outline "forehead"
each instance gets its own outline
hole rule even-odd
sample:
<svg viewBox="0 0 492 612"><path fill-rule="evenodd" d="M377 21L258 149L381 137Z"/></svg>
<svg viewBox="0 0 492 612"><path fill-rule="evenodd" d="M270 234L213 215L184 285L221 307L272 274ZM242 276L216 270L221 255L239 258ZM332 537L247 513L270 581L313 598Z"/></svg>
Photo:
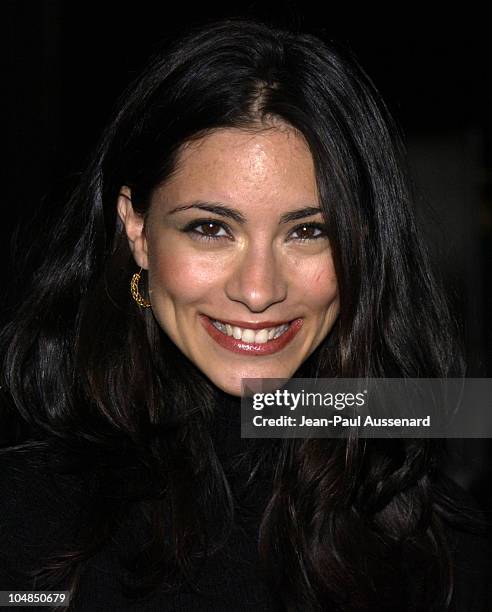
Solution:
<svg viewBox="0 0 492 612"><path fill-rule="evenodd" d="M162 204L174 205L198 199L220 201L242 207L264 209L265 205L288 207L292 204L317 202L317 190L313 159L304 137L292 128L285 126L279 126L260 130L244 130L233 128L216 130L197 140L187 144L180 152L176 171L171 178L158 188L155 195Z"/></svg>

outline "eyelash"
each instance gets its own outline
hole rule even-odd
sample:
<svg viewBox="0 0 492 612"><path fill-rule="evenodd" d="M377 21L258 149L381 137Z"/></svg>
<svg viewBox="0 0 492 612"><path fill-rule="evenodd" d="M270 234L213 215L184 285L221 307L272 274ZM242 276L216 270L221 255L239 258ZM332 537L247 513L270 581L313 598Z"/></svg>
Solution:
<svg viewBox="0 0 492 612"><path fill-rule="evenodd" d="M228 232L227 226L221 222L211 219L202 219L200 220L192 221L183 228L182 231L191 235L194 240L214 241L226 238L226 236L210 236L196 230L198 227L209 224L217 226ZM292 229L290 233L294 233L303 228L312 228L320 230L322 234L308 238L300 238L294 239L300 242L306 242L323 238L326 238L326 229L323 224L314 222L307 222L299 225Z"/></svg>

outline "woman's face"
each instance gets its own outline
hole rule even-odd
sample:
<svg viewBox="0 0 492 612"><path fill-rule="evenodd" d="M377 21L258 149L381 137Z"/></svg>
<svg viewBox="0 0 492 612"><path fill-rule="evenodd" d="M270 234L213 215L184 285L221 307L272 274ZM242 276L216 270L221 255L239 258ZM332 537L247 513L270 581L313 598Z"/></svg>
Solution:
<svg viewBox="0 0 492 612"><path fill-rule="evenodd" d="M146 223L133 210L129 201L130 191L123 187L118 206L137 265L148 270L149 294L153 312L162 329L191 361L219 388L233 395L241 395L241 378L290 378L327 335L338 316L339 305L336 276L319 203L312 157L304 139L290 127L280 125L263 131L246 131L231 128L217 130L185 147L181 153L176 173L153 193Z"/></svg>

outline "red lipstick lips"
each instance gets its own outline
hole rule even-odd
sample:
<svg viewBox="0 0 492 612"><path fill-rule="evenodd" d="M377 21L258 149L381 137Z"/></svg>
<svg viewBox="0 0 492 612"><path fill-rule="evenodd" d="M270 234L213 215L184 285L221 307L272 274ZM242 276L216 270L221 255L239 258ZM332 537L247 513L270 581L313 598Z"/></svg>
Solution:
<svg viewBox="0 0 492 612"><path fill-rule="evenodd" d="M222 347L236 353L246 354L250 356L258 356L269 355L278 352L291 342L302 326L304 320L300 319L296 319L291 322L288 329L277 338L262 344L256 343L247 343L242 340L238 340L221 332L212 324L212 320L208 317L204 315L200 315L200 319L205 329L212 338ZM247 324L243 322L225 321L220 320L223 323L227 323L231 325L249 329L259 329L275 327L285 324L285 322L271 322L267 321L259 323Z"/></svg>

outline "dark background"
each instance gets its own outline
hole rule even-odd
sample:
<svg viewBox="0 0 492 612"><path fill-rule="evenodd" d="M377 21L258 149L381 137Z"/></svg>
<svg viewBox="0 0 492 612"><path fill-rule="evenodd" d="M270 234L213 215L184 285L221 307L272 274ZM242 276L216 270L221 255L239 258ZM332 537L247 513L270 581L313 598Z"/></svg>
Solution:
<svg viewBox="0 0 492 612"><path fill-rule="evenodd" d="M6 62L3 85L5 172L2 194L2 258L4 269L5 304L9 305L9 285L23 280L13 278L13 253L22 253L37 236L31 227L28 233L14 232L15 225L28 223L42 201L60 201L60 196L82 168L119 95L147 61L175 31L207 19L237 16L260 18L276 25L293 26L342 43L354 52L383 95L391 111L403 128L417 190L416 208L423 215L425 231L463 327L470 376L492 376L492 350L490 269L492 236L492 137L489 36L480 34L480 14L472 24L461 14L453 25L440 19L430 25L428 15L371 16L355 18L356 9L348 6L344 15L334 15L330 3L315 7L305 2L252 2L223 6L216 2L197 5L138 2L126 6L110 2L102 4L40 0L8 2L3 5L2 55ZM450 441L451 467L455 477L491 510L491 445L489 441Z"/></svg>

